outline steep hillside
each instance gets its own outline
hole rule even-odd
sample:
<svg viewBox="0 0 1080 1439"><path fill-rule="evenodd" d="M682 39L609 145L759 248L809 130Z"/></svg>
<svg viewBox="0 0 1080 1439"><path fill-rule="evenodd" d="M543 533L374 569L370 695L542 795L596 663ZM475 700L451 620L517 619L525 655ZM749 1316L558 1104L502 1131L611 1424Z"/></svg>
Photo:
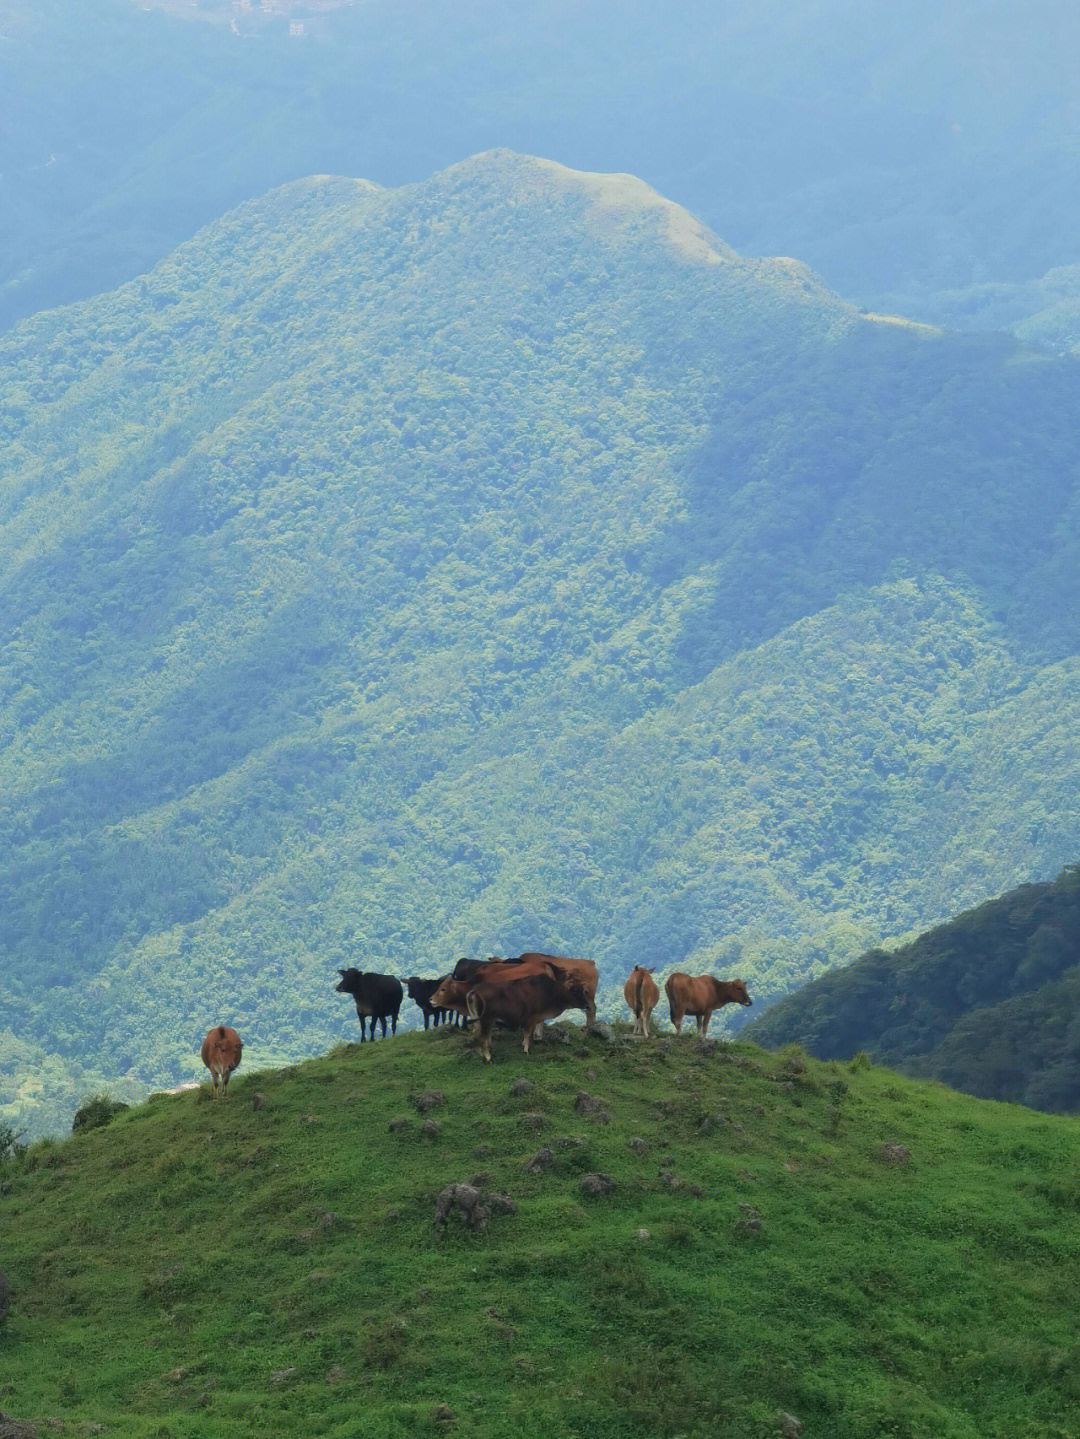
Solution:
<svg viewBox="0 0 1080 1439"><path fill-rule="evenodd" d="M1080 261L1080 225L1073 197L1080 182L1080 122L1072 92L1080 48L1080 19L1072 0L954 0L947 10L932 1L847 0L671 0L660 12L650 0L619 0L619 24L611 23L611 0L516 0L511 14L481 0L380 0L335 7L314 0L240 7L239 0L165 0L167 10L136 0L0 0L0 92L11 97L0 136L0 325L116 286L151 267L225 209L312 172L364 175L390 185L412 182L470 153L509 144L586 170L631 170L688 207L748 254L797 254L859 304L965 328L1011 326L1045 310L1054 272ZM1060 344L1065 315L1041 333Z"/></svg>
<svg viewBox="0 0 1080 1439"><path fill-rule="evenodd" d="M1049 1110L1080 1112L1080 867L1071 866L1052 883L1030 884L963 914L889 954L876 951L802 989L757 1020L748 1031L759 1042L774 1046L798 1040L821 1058L846 1057L860 1050L909 1073L936 1078L978 1095L1021 1102Z"/></svg>
<svg viewBox="0 0 1080 1439"><path fill-rule="evenodd" d="M1079 1399L1074 1283L1080 1177L1073 1124L963 1097L866 1066L824 1065L743 1045L704 1049L691 1039L600 1045L569 1025L527 1058L508 1035L487 1067L449 1030L345 1051L285 1072L238 1075L224 1104L197 1093L157 1098L96 1131L37 1147L6 1175L0 1215L13 1310L0 1332L0 1406L17 1418L75 1433L100 1424L119 1439L386 1434L676 1436L773 1439L783 1412L830 1439L899 1434L915 1439L1050 1439L1070 1432ZM493 1208L483 1232L468 1231L456 1209L438 1226L435 1199L447 1185L474 1180L483 1198L508 1194L515 1211Z"/></svg>
<svg viewBox="0 0 1080 1439"><path fill-rule="evenodd" d="M1019 348L861 318L793 261L743 261L691 217L630 176L587 176L498 152L398 192L348 180L308 180L233 212L131 287L22 327L1 349L0 603L12 622L0 660L2 1001L4 1111L37 1125L66 1123L79 1091L103 1076L138 1089L190 1073L193 1038L228 1014L284 1058L352 1031L328 987L336 964L439 973L456 954L542 948L595 955L613 989L636 958L671 966L739 965L763 1000L893 934L915 930L1026 875L1052 872L1074 853L1080 783L1079 367Z"/></svg>

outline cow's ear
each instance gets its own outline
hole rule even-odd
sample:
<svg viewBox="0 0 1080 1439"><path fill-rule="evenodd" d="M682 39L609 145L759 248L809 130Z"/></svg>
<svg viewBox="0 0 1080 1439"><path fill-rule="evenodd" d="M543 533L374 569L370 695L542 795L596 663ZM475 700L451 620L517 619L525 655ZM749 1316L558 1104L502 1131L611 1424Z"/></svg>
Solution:
<svg viewBox="0 0 1080 1439"><path fill-rule="evenodd" d="M339 968L337 972L343 977L345 977L347 973L347 969L341 969Z"/></svg>

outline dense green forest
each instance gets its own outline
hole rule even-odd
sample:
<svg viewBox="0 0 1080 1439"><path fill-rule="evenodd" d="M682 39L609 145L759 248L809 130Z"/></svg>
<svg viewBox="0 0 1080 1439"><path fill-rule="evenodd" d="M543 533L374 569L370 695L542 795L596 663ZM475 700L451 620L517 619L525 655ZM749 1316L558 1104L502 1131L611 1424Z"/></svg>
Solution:
<svg viewBox="0 0 1080 1439"><path fill-rule="evenodd" d="M822 977L756 1020L747 1032L760 1042L774 1047L797 1040L818 1056L846 1058L861 1050L906 1073L935 1078L974 1094L1060 1111L1080 1112L1080 866L1071 866L1053 882L1026 885L964 913L892 953L873 951L844 969Z"/></svg>
<svg viewBox="0 0 1080 1439"><path fill-rule="evenodd" d="M651 0L515 0L511 22L491 0L368 0L328 12L323 4L275 4L277 15L223 0L0 0L0 90L8 99L0 132L0 325L113 287L146 270L229 207L308 174L355 174L389 186L415 181L469 154L504 144L591 171L632 171L685 205L745 253L796 255L860 305L964 328L1025 326L1028 334L1065 349L1080 343L1080 215L1080 118L1074 100L1080 17L1072 0L1019 0L887 3L883 0L672 0L660 11Z"/></svg>
<svg viewBox="0 0 1080 1439"><path fill-rule="evenodd" d="M792 261L744 261L689 216L631 177L588 176L498 151L397 191L349 180L306 180L239 208L183 246L144 280L20 326L0 345L0 605L10 621L0 658L1 1112L37 1127L66 1125L80 1093L104 1077L129 1095L193 1073L204 1027L228 1017L269 1057L308 1053L353 1030L355 1019L331 989L336 965L441 973L455 956L548 948L597 958L611 1004L631 964L741 971L760 1001L1073 857L1080 812L1079 367L1000 337L965 337L863 318Z"/></svg>
<svg viewBox="0 0 1080 1439"><path fill-rule="evenodd" d="M690 1037L602 1043L570 1024L554 1026L528 1057L507 1034L487 1067L459 1031L442 1030L340 1051L282 1072L250 1072L247 1055L224 1103L202 1091L154 1098L100 1127L0 1163L0 1220L11 1313L0 1327L0 1407L39 1434L107 1432L116 1439L348 1439L457 1433L481 1439L783 1439L798 1432L835 1439L1063 1439L1074 1432L1080 1385L1075 1299L1080 1183L1074 1122L970 1098L867 1065L821 1064L794 1050L771 1056L748 1044L706 1048ZM436 1197L459 1184L464 1198L438 1223Z"/></svg>

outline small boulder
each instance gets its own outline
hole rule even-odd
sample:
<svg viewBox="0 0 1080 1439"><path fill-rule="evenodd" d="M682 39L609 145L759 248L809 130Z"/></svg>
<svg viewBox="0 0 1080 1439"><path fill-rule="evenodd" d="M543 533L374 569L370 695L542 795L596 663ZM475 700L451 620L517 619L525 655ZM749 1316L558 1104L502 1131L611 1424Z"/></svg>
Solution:
<svg viewBox="0 0 1080 1439"><path fill-rule="evenodd" d="M456 1414L449 1404L441 1403L432 1407L431 1418L433 1422L445 1428L453 1427L456 1422Z"/></svg>
<svg viewBox="0 0 1080 1439"><path fill-rule="evenodd" d="M517 1209L516 1203L508 1194L492 1193L487 1196L487 1204L492 1211L511 1214L516 1213Z"/></svg>
<svg viewBox="0 0 1080 1439"><path fill-rule="evenodd" d="M301 1123L307 1126L314 1126L318 1124L319 1120L317 1116L311 1114L307 1114L301 1117Z"/></svg>
<svg viewBox="0 0 1080 1439"><path fill-rule="evenodd" d="M525 1078L520 1078L513 1083L509 1091L512 1096L520 1096L530 1092L533 1088L532 1082Z"/></svg>
<svg viewBox="0 0 1080 1439"><path fill-rule="evenodd" d="M0 1411L0 1439L38 1439L38 1431L32 1424L16 1420L10 1415Z"/></svg>
<svg viewBox="0 0 1080 1439"><path fill-rule="evenodd" d="M777 1415L777 1428L783 1439L799 1439L804 1429L801 1421L791 1414L780 1410Z"/></svg>
<svg viewBox="0 0 1080 1439"><path fill-rule="evenodd" d="M297 1370L295 1367L288 1367L272 1371L269 1376L271 1386L276 1387L282 1387L295 1377Z"/></svg>
<svg viewBox="0 0 1080 1439"><path fill-rule="evenodd" d="M646 1140L638 1136L633 1136L628 1141L628 1146L636 1155L642 1155L646 1153L649 1147Z"/></svg>
<svg viewBox="0 0 1080 1439"><path fill-rule="evenodd" d="M535 1130L540 1129L546 1126L548 1122L547 1118L544 1114L537 1112L529 1112L521 1115L521 1123L527 1127Z"/></svg>
<svg viewBox="0 0 1080 1439"><path fill-rule="evenodd" d="M324 1381L327 1385L332 1387L344 1381L347 1377L347 1371L342 1365L338 1364L330 1367L327 1371L324 1377Z"/></svg>
<svg viewBox="0 0 1080 1439"><path fill-rule="evenodd" d="M889 1142L881 1145L876 1153L876 1159L881 1163L892 1166L903 1166L911 1163L912 1157L906 1146L897 1142Z"/></svg>
<svg viewBox="0 0 1080 1439"><path fill-rule="evenodd" d="M586 1174L580 1182L581 1193L589 1197L597 1197L611 1191L615 1186L615 1180L611 1175L603 1172Z"/></svg>
<svg viewBox="0 0 1080 1439"><path fill-rule="evenodd" d="M526 1171L532 1173L541 1173L553 1168L555 1163L555 1156L550 1148L543 1148L525 1161L523 1166Z"/></svg>
<svg viewBox="0 0 1080 1439"><path fill-rule="evenodd" d="M406 1128L408 1124L408 1119L404 1116L396 1116L389 1121L388 1128L390 1132L396 1133Z"/></svg>
<svg viewBox="0 0 1080 1439"><path fill-rule="evenodd" d="M260 1092L255 1092L252 1096L252 1108L257 1111L265 1110L267 1106L267 1099L264 1093Z"/></svg>
<svg viewBox="0 0 1080 1439"><path fill-rule="evenodd" d="M639 1242L648 1242L651 1238L651 1231L647 1228L643 1227L636 1230L636 1237Z"/></svg>
<svg viewBox="0 0 1080 1439"><path fill-rule="evenodd" d="M698 1136L706 1136L711 1132L712 1126L712 1122L707 1115L701 1121L697 1129Z"/></svg>
<svg viewBox="0 0 1080 1439"><path fill-rule="evenodd" d="M421 1113L425 1113L444 1102L445 1096L441 1090L431 1090L414 1099L417 1110Z"/></svg>
<svg viewBox="0 0 1080 1439"><path fill-rule="evenodd" d="M611 1117L607 1101L599 1097L591 1096L583 1091L579 1091L575 1099L573 1107L575 1112L588 1116L598 1123L603 1124L609 1124Z"/></svg>
<svg viewBox="0 0 1080 1439"><path fill-rule="evenodd" d="M732 1225L733 1234L739 1238L747 1238L758 1234L762 1231L763 1221L762 1216L755 1206L741 1201L738 1205L740 1213Z"/></svg>
<svg viewBox="0 0 1080 1439"><path fill-rule="evenodd" d="M433 1119L429 1119L424 1122L421 1131L425 1138L432 1140L437 1139L441 1132L441 1127L439 1123Z"/></svg>

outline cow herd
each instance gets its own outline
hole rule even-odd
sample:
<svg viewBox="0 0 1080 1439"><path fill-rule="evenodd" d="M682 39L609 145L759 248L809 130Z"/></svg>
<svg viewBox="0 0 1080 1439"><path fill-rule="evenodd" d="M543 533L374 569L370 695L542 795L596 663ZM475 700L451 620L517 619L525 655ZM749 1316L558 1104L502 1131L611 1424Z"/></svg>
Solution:
<svg viewBox="0 0 1080 1439"><path fill-rule="evenodd" d="M423 1014L425 1031L432 1024L473 1024L477 1037L477 1047L485 1062L491 1061L491 1035L496 1024L522 1032L525 1053L529 1053L530 1039L539 1037L544 1023L571 1009L583 1010L588 1028L596 1023L595 997L599 975L593 961L527 951L516 958L480 960L460 959L450 973L437 979L408 978L405 989ZM353 996L361 1029L361 1042L375 1039L378 1024L383 1038L396 1033L399 1013L406 991L397 977L347 968L338 971L341 978L334 990ZM698 1036L705 1037L713 1011L729 1003L752 1005L744 981L674 973L665 982L671 1020L678 1034L687 1015L695 1019ZM211 1074L215 1096L226 1092L229 1075L239 1065L242 1046L236 1031L220 1025L206 1034L201 1057ZM650 969L637 966L626 981L623 994L634 1016L634 1032L644 1038L649 1037L649 1020L661 994Z"/></svg>

